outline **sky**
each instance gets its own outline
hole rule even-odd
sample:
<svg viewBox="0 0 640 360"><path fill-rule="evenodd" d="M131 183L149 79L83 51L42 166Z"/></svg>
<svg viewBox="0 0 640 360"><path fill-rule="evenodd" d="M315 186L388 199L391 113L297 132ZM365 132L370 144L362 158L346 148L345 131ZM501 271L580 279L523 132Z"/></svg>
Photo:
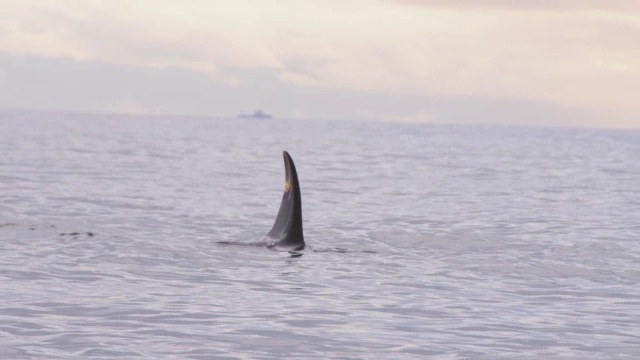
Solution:
<svg viewBox="0 0 640 360"><path fill-rule="evenodd" d="M232 116L260 109L282 118L454 123L487 123L618 128L640 128L640 1L630 0L201 0L170 1L154 0L0 0L0 108L53 109L77 111L206 116Z"/></svg>

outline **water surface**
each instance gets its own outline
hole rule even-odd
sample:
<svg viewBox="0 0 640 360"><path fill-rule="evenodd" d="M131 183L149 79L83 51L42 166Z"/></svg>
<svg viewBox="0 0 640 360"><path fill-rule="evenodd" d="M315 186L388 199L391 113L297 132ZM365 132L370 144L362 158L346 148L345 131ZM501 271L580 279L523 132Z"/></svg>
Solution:
<svg viewBox="0 0 640 360"><path fill-rule="evenodd" d="M640 133L635 131L314 121L186 118L0 111L0 358L84 359L343 358L532 358L640 358ZM286 148L295 160L301 184L305 238L312 250L297 258L263 248L222 246L216 241L251 242L261 238L270 229L280 202L284 180L282 154ZM346 253L322 251L335 248L348 249Z"/></svg>

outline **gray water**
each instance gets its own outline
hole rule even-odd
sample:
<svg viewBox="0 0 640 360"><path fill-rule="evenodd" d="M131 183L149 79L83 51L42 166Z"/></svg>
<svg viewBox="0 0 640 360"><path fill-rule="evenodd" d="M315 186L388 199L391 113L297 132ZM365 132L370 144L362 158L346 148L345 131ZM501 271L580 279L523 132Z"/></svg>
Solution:
<svg viewBox="0 0 640 360"><path fill-rule="evenodd" d="M640 358L640 131L313 121L185 118L5 111L0 115L0 359L68 359L113 358L123 359L314 358L396 359L408 358L480 359ZM301 182L305 238L309 247L300 258L258 247L222 246L216 241L251 242L262 238L273 224L282 194L285 172L281 153L286 149L293 155Z"/></svg>

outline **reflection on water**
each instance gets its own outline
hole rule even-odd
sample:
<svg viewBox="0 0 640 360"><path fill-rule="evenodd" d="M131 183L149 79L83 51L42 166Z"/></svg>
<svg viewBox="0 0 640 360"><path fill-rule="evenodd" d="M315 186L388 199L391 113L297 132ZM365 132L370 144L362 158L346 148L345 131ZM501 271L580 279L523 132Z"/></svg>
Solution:
<svg viewBox="0 0 640 360"><path fill-rule="evenodd" d="M0 254L0 357L61 359L82 358L416 358L428 356L459 358L585 358L640 357L640 299L640 226L640 141L638 133L601 130L403 125L378 123L278 121L260 123L225 120L26 113L3 113L0 118ZM286 149L295 157L301 184L307 248L301 257L253 246L222 246L218 242L248 244L262 238L271 226L280 202L282 177L281 151Z"/></svg>

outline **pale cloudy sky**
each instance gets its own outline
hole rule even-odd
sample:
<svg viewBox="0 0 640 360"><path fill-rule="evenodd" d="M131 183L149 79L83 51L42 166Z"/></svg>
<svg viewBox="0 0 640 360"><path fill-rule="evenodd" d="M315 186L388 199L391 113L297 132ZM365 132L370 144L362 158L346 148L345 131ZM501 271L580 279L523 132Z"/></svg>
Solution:
<svg viewBox="0 0 640 360"><path fill-rule="evenodd" d="M24 108L222 116L262 109L281 117L328 119L370 119L395 121L468 123L479 122L600 127L640 128L640 1L633 0L273 0L195 0L179 1L145 0L40 0L0 1L0 108Z"/></svg>

